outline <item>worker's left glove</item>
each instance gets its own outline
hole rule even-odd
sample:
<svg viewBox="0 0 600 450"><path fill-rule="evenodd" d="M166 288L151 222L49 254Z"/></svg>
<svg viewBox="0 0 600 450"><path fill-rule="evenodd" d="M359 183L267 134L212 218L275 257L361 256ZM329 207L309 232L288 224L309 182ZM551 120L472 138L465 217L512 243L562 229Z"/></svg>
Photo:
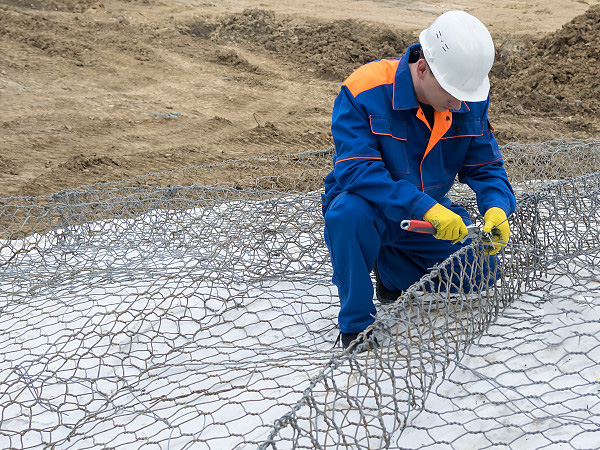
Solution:
<svg viewBox="0 0 600 450"><path fill-rule="evenodd" d="M493 255L500 251L508 242L510 235L510 229L506 214L500 207L493 207L488 209L484 216L484 226L482 231L485 233L490 233L492 238L492 245L486 246L486 254Z"/></svg>

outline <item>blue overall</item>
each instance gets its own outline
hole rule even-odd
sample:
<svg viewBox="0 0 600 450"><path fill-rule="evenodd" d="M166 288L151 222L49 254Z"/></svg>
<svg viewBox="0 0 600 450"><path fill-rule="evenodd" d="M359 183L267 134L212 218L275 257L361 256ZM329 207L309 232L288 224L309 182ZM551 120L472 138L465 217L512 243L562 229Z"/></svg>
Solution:
<svg viewBox="0 0 600 450"><path fill-rule="evenodd" d="M439 203L459 214L467 224L471 224L467 211L446 197L457 175L461 183L465 183L476 193L479 212L483 215L490 207L499 207L509 215L515 210L515 197L504 168L502 157L487 118L489 100L482 102L462 102L460 110L440 112L435 110L432 128L415 96L409 66L409 56L416 44L400 59L375 61L358 68L343 84L333 108L332 131L335 147L332 170L325 179L325 191L322 197L326 241L334 270L333 283L337 286L341 305L338 322L341 331L347 333L362 331L374 321L376 312L373 302L373 287L370 275L376 260L381 280L388 289L404 290L428 272L431 267L459 249L461 244L454 244L425 235L402 230L399 223L405 219L420 219L434 204ZM492 258L492 268L496 259Z"/></svg>

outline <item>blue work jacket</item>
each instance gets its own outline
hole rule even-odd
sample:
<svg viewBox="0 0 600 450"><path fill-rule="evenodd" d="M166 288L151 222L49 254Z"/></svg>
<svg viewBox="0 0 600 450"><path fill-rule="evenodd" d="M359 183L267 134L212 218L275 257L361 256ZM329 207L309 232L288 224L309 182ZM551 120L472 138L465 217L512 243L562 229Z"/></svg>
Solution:
<svg viewBox="0 0 600 450"><path fill-rule="evenodd" d="M401 59L378 60L360 67L346 79L334 104L331 128L335 146L334 169L325 177L324 211L335 196L344 191L352 192L377 205L390 220L420 219L437 201L447 207L452 203L446 196L458 174L459 182L466 183L476 193L479 211L483 215L490 207L500 207L509 215L515 210L515 197L503 165L503 160L487 117L489 100L481 102L462 102L460 110L441 112L435 111L434 125L432 130L415 96L408 60L412 46Z"/></svg>

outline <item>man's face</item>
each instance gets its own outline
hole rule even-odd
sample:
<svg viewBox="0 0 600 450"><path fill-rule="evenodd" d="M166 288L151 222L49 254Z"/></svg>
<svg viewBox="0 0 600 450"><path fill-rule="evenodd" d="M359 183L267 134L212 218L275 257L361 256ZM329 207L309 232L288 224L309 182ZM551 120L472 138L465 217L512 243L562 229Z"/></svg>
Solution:
<svg viewBox="0 0 600 450"><path fill-rule="evenodd" d="M423 88L421 92L421 102L428 104L438 111L445 111L451 109L455 110L461 108L461 101L452 96L443 89L433 75L430 69L427 67L424 74L423 81Z"/></svg>

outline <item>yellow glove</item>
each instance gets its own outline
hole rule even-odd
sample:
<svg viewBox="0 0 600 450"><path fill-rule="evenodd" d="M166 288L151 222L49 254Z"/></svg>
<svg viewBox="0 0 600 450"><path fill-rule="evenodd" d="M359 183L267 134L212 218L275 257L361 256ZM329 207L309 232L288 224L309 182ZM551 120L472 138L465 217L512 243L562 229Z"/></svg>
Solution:
<svg viewBox="0 0 600 450"><path fill-rule="evenodd" d="M482 231L485 233L491 233L493 246L486 247L486 253L492 255L501 250L508 242L510 235L510 228L507 219L506 213L500 207L492 207L485 213L484 218L485 223Z"/></svg>
<svg viewBox="0 0 600 450"><path fill-rule="evenodd" d="M466 226L460 216L438 203L437 203L424 214L423 219L433 224L437 230L434 236L436 239L450 240L455 243L467 235L468 231Z"/></svg>

